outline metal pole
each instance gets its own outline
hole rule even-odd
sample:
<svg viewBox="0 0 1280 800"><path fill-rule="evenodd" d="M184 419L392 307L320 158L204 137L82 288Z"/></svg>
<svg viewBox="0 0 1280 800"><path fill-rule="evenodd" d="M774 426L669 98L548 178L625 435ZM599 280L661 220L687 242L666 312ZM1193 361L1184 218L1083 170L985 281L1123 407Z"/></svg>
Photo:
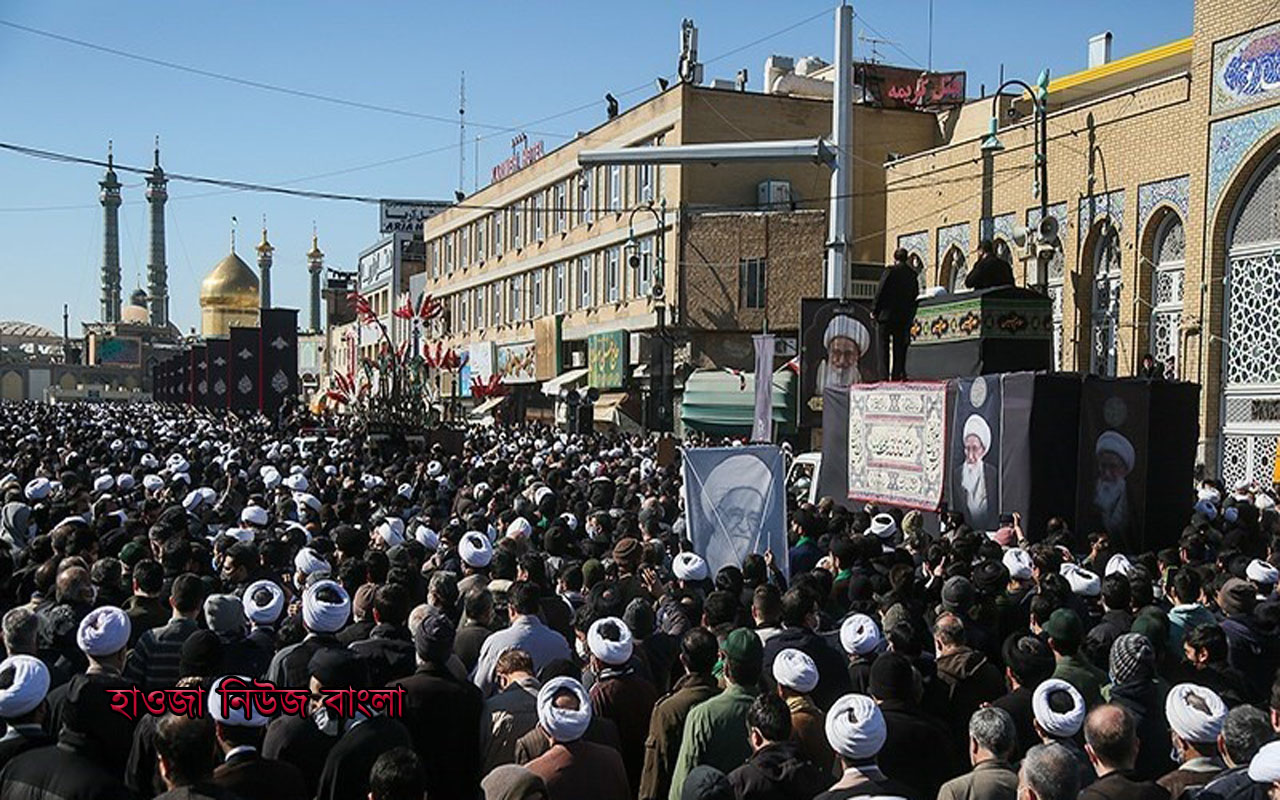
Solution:
<svg viewBox="0 0 1280 800"><path fill-rule="evenodd" d="M843 3L836 10L835 57L835 76L833 97L832 142L835 151L830 200L825 291L827 298L843 299L847 293L849 248L852 231L852 148L853 144L852 69L853 32L852 20L853 8Z"/></svg>

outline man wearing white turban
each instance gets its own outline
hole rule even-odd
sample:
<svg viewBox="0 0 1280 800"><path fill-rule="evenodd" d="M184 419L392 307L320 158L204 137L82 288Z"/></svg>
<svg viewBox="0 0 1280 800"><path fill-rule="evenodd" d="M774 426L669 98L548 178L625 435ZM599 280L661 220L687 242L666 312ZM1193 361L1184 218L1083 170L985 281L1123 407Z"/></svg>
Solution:
<svg viewBox="0 0 1280 800"><path fill-rule="evenodd" d="M585 797L613 800L627 800L632 797L622 759L616 749L582 740L593 714L591 701L581 683L569 677L557 677L549 681L540 689L537 700L539 724L552 743L550 749L525 765L528 770L543 779L550 797Z"/></svg>
<svg viewBox="0 0 1280 800"><path fill-rule="evenodd" d="M884 775L876 764L876 758L887 737L887 729L884 718L875 700L868 696L859 694L847 694L838 699L827 713L825 728L828 741L838 758L844 773L823 797L844 798L871 796L882 798L907 798L916 796L914 790Z"/></svg>
<svg viewBox="0 0 1280 800"><path fill-rule="evenodd" d="M260 754L266 728L271 719L257 711L250 702L244 708L224 709L222 688L225 681L237 679L248 686L250 679L244 676L227 676L217 680L209 690L207 703L208 713L215 724L215 738L223 761L214 769L212 783L246 800L302 800L309 797L302 772L294 765L287 762L264 758Z"/></svg>
<svg viewBox="0 0 1280 800"><path fill-rule="evenodd" d="M1131 519L1127 480L1136 463L1136 454L1134 446L1125 436L1114 430L1107 430L1098 437L1095 446L1096 479L1090 509L1093 523L1110 534L1112 542L1123 550L1128 550L1127 541Z"/></svg>
<svg viewBox="0 0 1280 800"><path fill-rule="evenodd" d="M1181 797L1186 789L1205 785L1225 768L1218 756L1218 743L1227 712L1224 701L1211 689L1191 683L1182 683L1173 687L1166 696L1165 711L1170 730L1171 741L1179 766L1158 779L1157 783L1169 792L1171 798Z"/></svg>
<svg viewBox="0 0 1280 800"><path fill-rule="evenodd" d="M963 462L953 471L952 484L954 493L952 505L953 509L964 514L969 525L976 530L983 531L995 530L998 526L999 503L997 469L984 458L991 451L992 433L989 423L977 413L969 415L964 424L961 438L964 456Z"/></svg>
<svg viewBox="0 0 1280 800"><path fill-rule="evenodd" d="M279 687L296 688L306 688L309 678L308 665L312 657L321 650L345 647L334 634L348 622L351 604L347 591L338 583L331 580L321 580L309 586L303 594L302 609L302 621L307 634L303 641L283 648L275 654L267 671L267 679Z"/></svg>
<svg viewBox="0 0 1280 800"><path fill-rule="evenodd" d="M42 725L49 709L46 699L50 682L49 670L41 660L33 656L21 654L11 656L0 663L0 704L0 721L7 726L5 735L0 740L0 765L7 763L20 753L55 742L54 737L46 733Z"/></svg>
<svg viewBox="0 0 1280 800"><path fill-rule="evenodd" d="M824 332L823 344L827 357L818 363L814 396L821 398L823 389L829 387L844 388L863 381L858 364L868 351L872 339L866 326L852 316L838 313L833 315Z"/></svg>
<svg viewBox="0 0 1280 800"><path fill-rule="evenodd" d="M704 555L710 573L714 574L726 566L740 567L746 555L765 550L771 538L764 528L773 515L771 505L775 500L771 491L774 477L768 465L754 453L731 455L716 465L702 481L698 501L705 529L712 531Z"/></svg>
<svg viewBox="0 0 1280 800"><path fill-rule="evenodd" d="M771 673L777 688L777 693L786 704L791 724L791 738L810 762L825 765L832 764L835 759L825 736L825 715L809 696L817 686L819 679L818 667L812 658L804 651L794 648L785 648L778 653L772 664Z"/></svg>
<svg viewBox="0 0 1280 800"><path fill-rule="evenodd" d="M604 617L591 624L587 636L592 668L597 678L590 691L591 703L595 716L614 721L619 733L619 747L630 785L638 786L644 761L646 737L653 708L660 696L652 682L637 673L631 662L634 649L633 635L624 621L615 617Z"/></svg>

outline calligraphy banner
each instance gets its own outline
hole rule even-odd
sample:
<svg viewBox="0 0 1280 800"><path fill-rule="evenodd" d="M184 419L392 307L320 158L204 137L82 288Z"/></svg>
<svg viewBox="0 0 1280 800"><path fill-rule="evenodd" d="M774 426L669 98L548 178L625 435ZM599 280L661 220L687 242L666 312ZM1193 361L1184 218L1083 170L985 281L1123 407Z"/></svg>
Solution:
<svg viewBox="0 0 1280 800"><path fill-rule="evenodd" d="M588 363L589 371L588 384L598 389L622 388L625 384L628 359L627 349L629 336L626 331L618 331L594 334L588 336Z"/></svg>
<svg viewBox="0 0 1280 800"><path fill-rule="evenodd" d="M1268 98L1280 89L1280 21L1213 44L1213 74L1211 98L1211 113L1218 114L1256 103Z"/></svg>
<svg viewBox="0 0 1280 800"><path fill-rule="evenodd" d="M854 384L850 390L848 448L848 495L850 499L924 510L937 510L942 499L946 459L946 384L939 382L922 383Z"/></svg>
<svg viewBox="0 0 1280 800"><path fill-rule="evenodd" d="M745 556L771 550L780 569L788 576L784 477L785 467L780 448L773 445L689 449L683 451L683 483L688 523L688 535L695 551L707 561L712 575L725 566L741 567Z"/></svg>

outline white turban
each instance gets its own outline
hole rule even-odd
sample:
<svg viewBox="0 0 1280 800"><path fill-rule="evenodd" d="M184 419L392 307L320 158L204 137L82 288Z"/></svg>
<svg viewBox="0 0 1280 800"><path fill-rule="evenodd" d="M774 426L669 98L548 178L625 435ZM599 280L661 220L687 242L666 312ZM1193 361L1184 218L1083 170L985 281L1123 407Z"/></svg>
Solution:
<svg viewBox="0 0 1280 800"><path fill-rule="evenodd" d="M1006 550L1002 558L1002 562L1013 580L1031 580L1033 571L1033 562L1029 554L1021 548L1011 548Z"/></svg>
<svg viewBox="0 0 1280 800"><path fill-rule="evenodd" d="M554 495L554 491L550 487L542 486L537 489L534 493L534 500L535 506L540 506L545 498ZM534 461L536 462L540 460L540 457L535 456ZM540 466L535 463L535 467Z"/></svg>
<svg viewBox="0 0 1280 800"><path fill-rule="evenodd" d="M834 338L847 338L853 341L858 347L860 354L865 354L868 350L870 343L870 334L867 328L859 321L849 316L841 314L836 314L831 319L825 331L823 340L825 348L829 348Z"/></svg>
<svg viewBox="0 0 1280 800"><path fill-rule="evenodd" d="M819 674L815 663L809 655L795 648L786 648L777 653L772 666L772 674L776 683L802 694L809 694L819 683Z"/></svg>
<svg viewBox="0 0 1280 800"><path fill-rule="evenodd" d="M115 478L116 486L123 491L131 491L136 485L133 475L126 473L122 473Z"/></svg>
<svg viewBox="0 0 1280 800"><path fill-rule="evenodd" d="M104 493L109 492L115 487L115 479L110 475L101 475L93 480L93 493Z"/></svg>
<svg viewBox="0 0 1280 800"><path fill-rule="evenodd" d="M1082 694L1071 684L1058 678L1051 678L1039 683L1032 696L1032 709L1035 720L1044 732L1055 738L1069 738L1076 735L1083 724L1086 713L1086 706ZM1065 692L1071 697L1072 707L1062 712L1052 710L1049 704L1049 695L1055 692Z"/></svg>
<svg viewBox="0 0 1280 800"><path fill-rule="evenodd" d="M283 480L284 485L291 490L295 492L306 492L309 488L309 483L306 477L300 473L293 473Z"/></svg>
<svg viewBox="0 0 1280 800"><path fill-rule="evenodd" d="M548 735L557 742L571 742L580 739L585 733L590 723L592 716L591 702L588 694L580 682L568 677L556 677L545 683L539 690L536 703L539 723ZM568 709L556 707L553 699L565 690L574 694L578 701L578 709Z"/></svg>
<svg viewBox="0 0 1280 800"><path fill-rule="evenodd" d="M473 531L464 535L459 545L459 555L465 564L473 568L483 568L489 565L493 557L492 545L485 536Z"/></svg>
<svg viewBox="0 0 1280 800"><path fill-rule="evenodd" d="M48 497L52 490L52 483L46 478L42 477L38 477L27 483L25 489L25 494L28 500L37 501L41 501Z"/></svg>
<svg viewBox="0 0 1280 800"><path fill-rule="evenodd" d="M1252 782L1267 784L1280 782L1280 741L1273 741L1262 746L1250 762L1248 766L1248 776Z"/></svg>
<svg viewBox="0 0 1280 800"><path fill-rule="evenodd" d="M1280 581L1280 570L1277 570L1275 566L1259 559L1254 559L1248 565L1246 569L1246 577L1251 581L1265 585L1274 585Z"/></svg>
<svg viewBox="0 0 1280 800"><path fill-rule="evenodd" d="M170 476L170 482L175 484L178 483L183 483L189 486L191 482L190 476L184 472L172 473Z"/></svg>
<svg viewBox="0 0 1280 800"><path fill-rule="evenodd" d="M1060 573L1067 581L1073 593L1085 597L1095 597L1099 595L1101 590L1099 576L1095 573L1070 562L1065 562L1060 567Z"/></svg>
<svg viewBox="0 0 1280 800"><path fill-rule="evenodd" d="M299 510L305 507L313 511L318 514L321 510L321 503L319 499L311 494L303 492L297 492L293 494L293 499Z"/></svg>
<svg viewBox="0 0 1280 800"><path fill-rule="evenodd" d="M164 487L164 480L157 475L153 474L146 474L142 480L143 486L146 491L154 492Z"/></svg>
<svg viewBox="0 0 1280 800"><path fill-rule="evenodd" d="M429 550L434 551L439 548L439 534L426 525L418 525L413 532L413 538Z"/></svg>
<svg viewBox="0 0 1280 800"><path fill-rule="evenodd" d="M232 527L224 530L222 534L232 537L238 542L246 543L254 540L255 532L252 528L236 527Z"/></svg>
<svg viewBox="0 0 1280 800"><path fill-rule="evenodd" d="M1133 470L1135 462L1135 449L1129 440L1121 434L1113 430L1109 430L1100 435L1096 443L1095 455L1105 452L1111 452L1121 459L1125 464L1128 470Z"/></svg>
<svg viewBox="0 0 1280 800"><path fill-rule="evenodd" d="M273 467L264 467L261 474L264 486L268 490L272 490L279 486L282 481L282 477L278 470Z"/></svg>
<svg viewBox="0 0 1280 800"><path fill-rule="evenodd" d="M350 599L345 589L333 580L321 580L308 587L303 595L302 614L305 627L310 631L321 633L334 633L341 629L347 622L350 609ZM328 602L318 597L318 592L328 588L338 595L338 602Z"/></svg>
<svg viewBox="0 0 1280 800"><path fill-rule="evenodd" d="M984 452L990 449L992 435L990 427L986 420L981 416L977 414L971 414L964 423L962 441L972 435L977 437L981 442Z"/></svg>
<svg viewBox="0 0 1280 800"><path fill-rule="evenodd" d="M517 539L528 538L532 533L532 527L525 517L516 517L506 528L505 536L508 538Z"/></svg>
<svg viewBox="0 0 1280 800"><path fill-rule="evenodd" d="M570 531L575 531L578 526L578 521L576 516L570 512L562 513L559 518Z"/></svg>
<svg viewBox="0 0 1280 800"><path fill-rule="evenodd" d="M433 460L427 466L427 475L431 478L436 478L442 473L443 467L439 461Z"/></svg>
<svg viewBox="0 0 1280 800"><path fill-rule="evenodd" d="M1132 563L1124 554L1116 553L1110 557L1104 569L1104 576L1108 576L1117 573L1128 577L1132 575L1134 571L1134 567Z"/></svg>
<svg viewBox="0 0 1280 800"><path fill-rule="evenodd" d="M870 532L877 537L884 540L893 538L896 534L898 529L894 519L890 514L882 513L874 516L871 521Z"/></svg>
<svg viewBox="0 0 1280 800"><path fill-rule="evenodd" d="M396 494L405 500L410 500L413 495L413 486L408 483L403 483L397 486Z"/></svg>
<svg viewBox="0 0 1280 800"><path fill-rule="evenodd" d="M189 464L187 460L179 454L175 453L166 460L166 464L171 472L175 473L186 474L189 470Z"/></svg>
<svg viewBox="0 0 1280 800"><path fill-rule="evenodd" d="M274 623L279 617L284 608L285 598L283 590L275 583L269 580L258 580L248 586L244 592L242 600L244 607L244 613L247 619L254 624L265 625Z"/></svg>
<svg viewBox="0 0 1280 800"><path fill-rule="evenodd" d="M846 759L856 762L868 761L876 756L884 744L887 733L886 725L880 709L872 698L861 694L847 694L838 699L827 714L825 724L826 737L833 750Z"/></svg>
<svg viewBox="0 0 1280 800"><path fill-rule="evenodd" d="M1276 504L1275 500L1268 494L1260 492L1254 497L1254 504L1259 511L1262 511L1275 508Z"/></svg>
<svg viewBox="0 0 1280 800"><path fill-rule="evenodd" d="M127 646L131 631L131 621L124 611L114 606L103 606L90 611L80 623L77 633L77 645L87 655L93 657L109 656L119 652Z"/></svg>
<svg viewBox="0 0 1280 800"><path fill-rule="evenodd" d="M865 614L852 614L843 621L840 628L840 639L842 647L849 655L864 655L875 652L881 646L881 633L875 621Z"/></svg>
<svg viewBox="0 0 1280 800"><path fill-rule="evenodd" d="M294 559L295 570L304 575L309 575L319 571L331 571L329 563L322 558L317 551L309 547L304 547L299 550Z"/></svg>
<svg viewBox="0 0 1280 800"><path fill-rule="evenodd" d="M611 666L621 666L630 660L634 647L632 634L625 622L617 617L604 617L594 622L588 630L587 643L591 654L604 663ZM607 639L601 631L606 625L613 625L618 633L619 639L615 640Z"/></svg>
<svg viewBox="0 0 1280 800"><path fill-rule="evenodd" d="M259 526L266 526L269 521L269 515L266 509L256 506L251 505L245 507L242 512L240 518L241 522Z"/></svg>
<svg viewBox="0 0 1280 800"><path fill-rule="evenodd" d="M139 460L140 465L146 469L154 469L159 466L159 461L153 454L148 452L142 455Z"/></svg>
<svg viewBox="0 0 1280 800"><path fill-rule="evenodd" d="M189 512L193 512L199 508L204 502L204 496L198 489L190 491L186 494L182 501L183 508Z"/></svg>
<svg viewBox="0 0 1280 800"><path fill-rule="evenodd" d="M687 581L699 581L706 580L709 576L709 569L705 560L694 552L681 552L674 557L672 567L673 573L677 579Z"/></svg>
<svg viewBox="0 0 1280 800"><path fill-rule="evenodd" d="M9 676L8 685L0 691L0 719L14 719L25 715L36 709L46 697L50 684L50 675L47 666L39 659L33 656L20 654L9 657L0 663L0 676Z"/></svg>
<svg viewBox="0 0 1280 800"><path fill-rule="evenodd" d="M403 520L393 517L387 517L379 524L375 530L386 546L391 547L397 546L401 544L405 541Z"/></svg>
<svg viewBox="0 0 1280 800"><path fill-rule="evenodd" d="M1191 683L1184 683L1174 686L1168 693L1165 703L1165 712L1169 725L1173 732L1186 742L1198 744L1216 743L1223 726L1227 710L1221 698L1211 689Z"/></svg>
<svg viewBox="0 0 1280 800"><path fill-rule="evenodd" d="M215 502L217 498L217 493L213 488L206 486L202 486L196 490L207 504L211 504Z"/></svg>
<svg viewBox="0 0 1280 800"><path fill-rule="evenodd" d="M254 703L247 700L235 708L228 708L224 715L221 689L224 681L235 678L241 681L247 686L251 685L251 679L243 676L224 676L216 681L209 691L207 704L210 717L217 723L225 726L255 728L263 728L269 723L271 718L254 708Z"/></svg>

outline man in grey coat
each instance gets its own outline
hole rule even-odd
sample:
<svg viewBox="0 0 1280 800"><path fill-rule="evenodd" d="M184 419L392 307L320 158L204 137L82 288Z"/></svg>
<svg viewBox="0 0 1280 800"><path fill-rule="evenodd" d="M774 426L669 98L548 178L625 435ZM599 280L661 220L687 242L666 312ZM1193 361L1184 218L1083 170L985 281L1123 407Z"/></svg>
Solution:
<svg viewBox="0 0 1280 800"><path fill-rule="evenodd" d="M1018 777L1008 760L1014 749L1017 736L1012 716L1002 709L994 707L982 707L972 714L969 725L969 758L973 768L971 772L944 783L939 792L937 800L1018 800Z"/></svg>

